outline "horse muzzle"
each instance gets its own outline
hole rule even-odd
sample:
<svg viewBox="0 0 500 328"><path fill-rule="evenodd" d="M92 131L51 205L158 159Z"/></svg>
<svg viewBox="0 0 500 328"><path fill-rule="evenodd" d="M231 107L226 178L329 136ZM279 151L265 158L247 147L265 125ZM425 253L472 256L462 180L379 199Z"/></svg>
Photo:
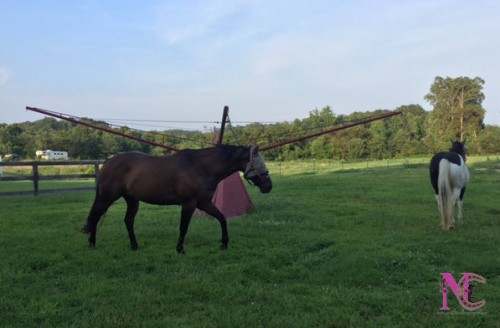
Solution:
<svg viewBox="0 0 500 328"><path fill-rule="evenodd" d="M250 184L259 187L261 193L268 193L271 191L272 187L272 181L268 171L265 172L260 174L255 171L249 171L245 172L244 177Z"/></svg>
<svg viewBox="0 0 500 328"><path fill-rule="evenodd" d="M259 188L261 193L269 193L272 189L272 181L269 175L266 178L261 181L260 180L260 184L256 184Z"/></svg>

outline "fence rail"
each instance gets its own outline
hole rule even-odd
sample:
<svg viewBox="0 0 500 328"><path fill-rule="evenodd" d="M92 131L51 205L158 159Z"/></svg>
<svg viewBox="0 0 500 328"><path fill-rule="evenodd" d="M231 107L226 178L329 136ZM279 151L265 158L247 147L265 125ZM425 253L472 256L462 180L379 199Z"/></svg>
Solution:
<svg viewBox="0 0 500 328"><path fill-rule="evenodd" d="M0 174L0 182L5 181L33 181L33 191L6 191L0 192L0 196L21 195L25 195L30 194L37 195L41 193L52 193L64 191L78 191L89 190L93 189L88 187L45 190L40 190L39 185L39 181L50 180L86 179L93 178L96 183L99 176L100 165L102 165L103 161L33 161L29 162L0 162L0 173L7 173L2 168L9 167L31 167L31 174L23 174L12 176L4 176ZM78 166L76 165L93 166L93 173L79 174L54 174L46 175L40 174L40 167L49 166Z"/></svg>
<svg viewBox="0 0 500 328"><path fill-rule="evenodd" d="M267 162L267 166L273 175L277 175L314 174L340 172L351 170L359 170L381 168L408 168L422 166L428 166L431 158L430 156L422 157L376 160L370 160L349 162L330 160L309 159L305 160L299 160ZM492 155L476 155L467 157L467 164L470 165L480 162L492 160L500 160L500 154L494 154Z"/></svg>

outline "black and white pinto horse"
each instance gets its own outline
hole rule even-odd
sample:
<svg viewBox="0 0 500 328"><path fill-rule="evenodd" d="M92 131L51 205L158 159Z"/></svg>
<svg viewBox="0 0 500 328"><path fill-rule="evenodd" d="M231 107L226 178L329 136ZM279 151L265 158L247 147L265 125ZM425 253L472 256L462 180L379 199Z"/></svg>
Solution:
<svg viewBox="0 0 500 328"><path fill-rule="evenodd" d="M449 230L454 228L455 219L453 213L453 206L458 202L458 221L463 221L463 199L467 184L469 180L469 171L465 164L466 160L465 140L462 142L456 141L452 142L452 146L449 152L440 152L434 155L430 163L430 179L435 192L435 195L441 215L442 229Z"/></svg>

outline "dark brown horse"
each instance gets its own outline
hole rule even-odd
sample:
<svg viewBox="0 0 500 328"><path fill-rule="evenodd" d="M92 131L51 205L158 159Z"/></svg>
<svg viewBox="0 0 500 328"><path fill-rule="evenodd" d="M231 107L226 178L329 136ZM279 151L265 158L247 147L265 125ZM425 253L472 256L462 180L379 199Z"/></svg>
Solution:
<svg viewBox="0 0 500 328"><path fill-rule="evenodd" d="M258 146L246 147L223 145L218 147L198 150L183 150L171 156L158 157L136 152L123 153L110 158L104 164L98 182L96 190L96 196L85 225L81 231L90 233L89 242L91 246L95 248L97 224L108 209L118 198L123 197L127 204L127 211L124 219L129 236L132 250L136 250L138 246L134 231L134 220L138 210L140 200L150 204L167 205L181 205L180 233L176 249L180 253L184 253L184 240L192 215L196 208L204 211L218 220L222 231L222 249L226 249L229 241L225 216L220 212L212 202L212 198L220 181L238 171L244 172L244 177L253 184L259 187L262 193L269 193L272 188L272 182L265 164L258 151Z"/></svg>

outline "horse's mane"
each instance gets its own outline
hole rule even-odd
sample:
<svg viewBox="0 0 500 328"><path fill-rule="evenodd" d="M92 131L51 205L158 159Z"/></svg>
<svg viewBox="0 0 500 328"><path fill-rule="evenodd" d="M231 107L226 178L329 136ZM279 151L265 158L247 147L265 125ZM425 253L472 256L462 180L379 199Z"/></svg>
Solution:
<svg viewBox="0 0 500 328"><path fill-rule="evenodd" d="M182 152L191 153L207 154L206 153L221 155L230 155L234 154L235 151L240 150L242 150L248 148L243 146L229 145L217 145L217 146L209 148L195 149L187 149L179 151L179 153L184 153Z"/></svg>
<svg viewBox="0 0 500 328"><path fill-rule="evenodd" d="M240 157L247 151L247 147L242 146L230 145L219 145L210 148L196 149L186 149L178 152L173 156L177 156L188 157L193 156L199 158L221 158L225 161L231 161L236 158Z"/></svg>

